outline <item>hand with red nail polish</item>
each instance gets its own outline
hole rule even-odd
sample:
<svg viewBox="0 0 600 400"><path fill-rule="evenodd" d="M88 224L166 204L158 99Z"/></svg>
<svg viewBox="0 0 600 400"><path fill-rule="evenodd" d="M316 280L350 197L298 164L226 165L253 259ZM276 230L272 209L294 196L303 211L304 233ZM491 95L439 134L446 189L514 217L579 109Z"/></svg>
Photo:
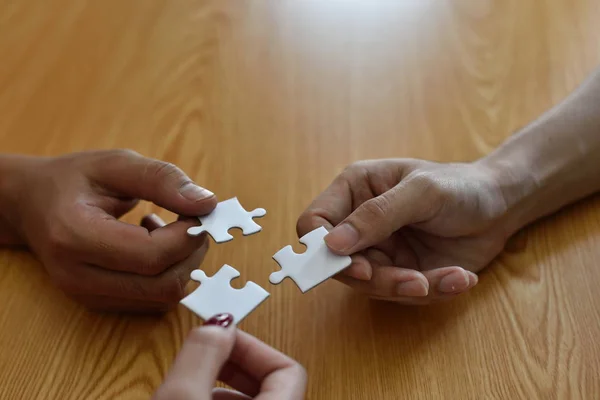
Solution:
<svg viewBox="0 0 600 400"><path fill-rule="evenodd" d="M478 280L476 272L481 270L503 249L508 233L503 223L507 210L503 195L492 172L476 164L443 164L411 159L389 159L358 162L350 166L320 195L313 202L300 217L297 224L298 235L301 236L322 225L331 230L325 239L330 249L339 255L352 255L353 265L335 278L342 282L374 298L413 304L424 304L449 299L474 287Z"/></svg>
<svg viewBox="0 0 600 400"><path fill-rule="evenodd" d="M120 150L103 150L76 153L58 157L37 157L0 155L0 245L27 245L43 263L52 281L67 294L92 309L143 312L163 312L183 298L190 271L201 265L208 243L205 236L189 237L185 231L198 222L183 219L167 225L155 215L145 217L140 227L120 221L120 217L131 210L143 198L179 215L194 216L208 213L216 206L217 200L211 192L196 185L178 168L171 164L144 157L132 151Z"/></svg>
<svg viewBox="0 0 600 400"><path fill-rule="evenodd" d="M220 314L207 321L203 327L194 329L185 342L174 364L164 382L154 395L153 400L191 399L214 399L224 400L229 399L296 400L303 399L306 387L306 373L302 366L292 359L250 335L238 330L232 324L233 320L230 314ZM214 388L217 380L234 388L234 390Z"/></svg>

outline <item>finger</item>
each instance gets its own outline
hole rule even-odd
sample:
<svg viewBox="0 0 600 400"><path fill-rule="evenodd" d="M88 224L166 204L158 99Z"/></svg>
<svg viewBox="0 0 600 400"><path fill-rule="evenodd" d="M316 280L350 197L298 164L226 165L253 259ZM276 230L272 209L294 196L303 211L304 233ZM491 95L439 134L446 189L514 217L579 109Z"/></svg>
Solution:
<svg viewBox="0 0 600 400"><path fill-rule="evenodd" d="M150 201L177 214L192 216L197 216L209 213L216 207L217 199L212 192L195 184L184 172L173 164L154 159L144 157L132 151L121 150L99 152L88 174L92 180L119 196L123 196Z"/></svg>
<svg viewBox="0 0 600 400"><path fill-rule="evenodd" d="M100 209L92 209L87 216L87 221L78 223L83 227L77 233L77 251L81 260L110 270L133 273L141 275L152 276L160 274L172 265L182 261L188 257L207 242L206 234L191 238L186 231L197 223L192 219L177 221L162 227L156 227L160 222L154 218L146 219L144 223L155 229L151 230L144 227L130 224L117 220L105 214Z"/></svg>
<svg viewBox="0 0 600 400"><path fill-rule="evenodd" d="M134 300L171 305L177 304L185 295L185 287L190 279L190 273L202 263L208 247L208 241L205 246L199 249L186 259L156 276L145 276L129 273L112 271L91 265L81 264L65 269L63 265L52 268L53 274L52 276L57 285L72 296L86 296L92 294L96 296L102 296L121 300L111 304L107 304L107 309L117 309L120 303L124 305L123 311L127 311L129 307L127 303L123 303L121 299ZM137 303L135 308L145 309L144 303ZM148 304L147 309L154 310L153 304ZM101 304L94 308L103 308Z"/></svg>
<svg viewBox="0 0 600 400"><path fill-rule="evenodd" d="M365 256L365 258L368 262L374 266L385 266L394 265L391 258L383 251L377 248L372 247L362 252Z"/></svg>
<svg viewBox="0 0 600 400"><path fill-rule="evenodd" d="M230 357L230 361L238 366L253 378L262 383L260 389L260 394L252 393L244 393L261 400L296 399L303 399L306 387L306 373L300 365L292 359L250 335L238 330L236 343ZM241 390L226 381L224 382L238 390Z"/></svg>
<svg viewBox="0 0 600 400"><path fill-rule="evenodd" d="M352 263L350 267L342 272L346 276L360 280L370 280L373 274L372 269L381 266L401 266L406 269L418 270L418 263L412 251L401 238L393 236L388 240L381 242L374 246L355 254L351 255Z"/></svg>
<svg viewBox="0 0 600 400"><path fill-rule="evenodd" d="M325 240L330 249L341 255L349 255L377 244L387 239L396 231L406 225L419 222L428 216L426 212L430 207L424 206L422 197L424 188L406 182L402 182L395 187L363 203L338 225L330 231Z"/></svg>
<svg viewBox="0 0 600 400"><path fill-rule="evenodd" d="M351 256L352 262L350 266L341 273L355 279L365 281L369 281L372 276L372 270L371 265L364 255L360 254L355 254Z"/></svg>
<svg viewBox="0 0 600 400"><path fill-rule="evenodd" d="M409 279L398 284L395 294L390 288L393 286L393 277L388 268L399 268L397 267L374 267L375 275L382 280L379 284L365 285L365 283L346 277L335 277L340 281L356 289L374 299L398 302L403 304L422 305L449 300L473 288L477 283L478 279L476 275L459 267L449 267L426 271L422 271L422 277L426 279L428 290L427 294L423 297L423 292L420 288L422 283L414 279ZM390 279L389 285L385 282Z"/></svg>
<svg viewBox="0 0 600 400"><path fill-rule="evenodd" d="M143 217L139 225L145 228L150 232L163 227L166 225L166 222L156 214L152 213Z"/></svg>
<svg viewBox="0 0 600 400"><path fill-rule="evenodd" d="M130 211L134 208L139 204L139 199L126 198L120 197L119 198L106 196L98 198L95 188L91 188L89 193L92 199L92 203L97 205L101 208L108 214L118 219Z"/></svg>
<svg viewBox="0 0 600 400"><path fill-rule="evenodd" d="M478 283L478 279L477 275L460 267L446 267L422 272L429 282L431 296L435 296L454 295L463 293L474 287Z"/></svg>
<svg viewBox="0 0 600 400"><path fill-rule="evenodd" d="M227 384L238 391L250 395L256 395L260 390L261 382L255 378L249 373L236 364L230 361L231 362L226 363L221 370L218 380Z"/></svg>
<svg viewBox="0 0 600 400"><path fill-rule="evenodd" d="M296 229L299 237L319 227L324 226L329 230L339 223L352 212L352 195L349 184L345 179L338 177L318 196L300 216L297 222Z"/></svg>
<svg viewBox="0 0 600 400"><path fill-rule="evenodd" d="M341 194L348 191L348 186L339 180L336 180L323 192L299 218L296 227L297 234L300 238L305 234L317 228L322 226L329 230L345 217L344 210L348 213L352 210L348 206L348 196L345 200ZM352 255L352 264L342 272L348 276L361 280L369 280L372 273L369 263L359 254Z"/></svg>
<svg viewBox="0 0 600 400"><path fill-rule="evenodd" d="M184 343L170 371L158 393L162 398L172 398L177 394L178 398L201 399L206 399L210 398L220 370L228 359L236 341L236 330L233 325L233 317L229 314L221 314L208 320L203 327L193 329Z"/></svg>
<svg viewBox="0 0 600 400"><path fill-rule="evenodd" d="M376 296L386 298L392 298L400 296L423 297L427 296L429 289L429 283L423 274L418 271L391 266L379 266L373 268L373 277L368 281L361 281L342 275L336 276L336 279L362 293L371 296Z"/></svg>
<svg viewBox="0 0 600 400"><path fill-rule="evenodd" d="M227 389L219 388L214 388L213 393L212 400L245 400L252 399L251 397L239 392Z"/></svg>

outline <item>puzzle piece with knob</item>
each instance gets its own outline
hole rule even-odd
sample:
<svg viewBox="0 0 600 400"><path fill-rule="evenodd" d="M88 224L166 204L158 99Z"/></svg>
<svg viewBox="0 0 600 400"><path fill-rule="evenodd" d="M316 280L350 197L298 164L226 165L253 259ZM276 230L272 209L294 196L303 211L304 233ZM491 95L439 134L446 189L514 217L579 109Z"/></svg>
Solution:
<svg viewBox="0 0 600 400"><path fill-rule="evenodd" d="M179 302L205 320L217 314L224 313L228 313L232 315L234 319L234 323L237 324L269 297L269 293L254 282L248 281L242 289L231 288L230 281L240 276L240 273L234 268L225 263L218 272L209 278L202 270L194 270L191 274L191 278L196 281L200 282L200 286Z"/></svg>
<svg viewBox="0 0 600 400"><path fill-rule="evenodd" d="M306 234L299 239L300 242L307 246L307 250L301 254L295 253L290 245L283 248L276 253L273 258L280 266L282 270L271 273L269 281L273 284L279 284L287 277L291 278L303 293L308 291L351 265L351 258L348 256L339 256L330 251L325 242L324 239L328 232L326 228L320 227Z"/></svg>
<svg viewBox="0 0 600 400"><path fill-rule="evenodd" d="M266 214L266 210L262 208L257 208L250 212L246 211L242 206L237 198L235 197L218 203L216 207L210 214L198 217L202 226L192 227L187 230L188 235L193 236L197 236L204 232L208 232L217 243L227 242L233 239L232 235L228 233L229 229L234 228L241 228L244 236L256 233L262 230L261 226L254 222L253 218L262 217Z"/></svg>

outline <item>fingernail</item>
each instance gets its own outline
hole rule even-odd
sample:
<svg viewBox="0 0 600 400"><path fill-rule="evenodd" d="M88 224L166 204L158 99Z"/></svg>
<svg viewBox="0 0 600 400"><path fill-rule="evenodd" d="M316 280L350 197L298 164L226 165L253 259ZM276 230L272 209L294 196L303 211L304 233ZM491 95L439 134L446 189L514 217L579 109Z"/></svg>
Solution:
<svg viewBox="0 0 600 400"><path fill-rule="evenodd" d="M443 277L440 281L438 288L439 291L445 293L450 293L459 292L466 289L469 285L469 278L466 271L462 270L453 272Z"/></svg>
<svg viewBox="0 0 600 400"><path fill-rule="evenodd" d="M198 186L193 183L187 183L180 188L180 194L185 198L191 201L197 202L214 196L214 193L204 188Z"/></svg>
<svg viewBox="0 0 600 400"><path fill-rule="evenodd" d="M210 325L219 326L225 328L229 326L233 323L233 317L231 314L225 313L221 313L223 314L218 314L212 317L204 323L204 326L208 326Z"/></svg>
<svg viewBox="0 0 600 400"><path fill-rule="evenodd" d="M372 278L372 271L369 266L362 263L354 262L346 271L345 269L344 274L351 277L359 280L368 281Z"/></svg>
<svg viewBox="0 0 600 400"><path fill-rule="evenodd" d="M350 249L355 246L359 239L359 233L353 225L349 223L344 223L339 225L333 229L325 236L325 240L327 244L331 249L342 252Z"/></svg>
<svg viewBox="0 0 600 400"><path fill-rule="evenodd" d="M471 286L475 286L478 282L478 275L470 271L467 271L467 273L469 277L469 285ZM473 282L471 285L471 281Z"/></svg>
<svg viewBox="0 0 600 400"><path fill-rule="evenodd" d="M396 287L396 294L404 296L413 296L420 297L427 296L428 292L428 287L420 278L411 280L399 283Z"/></svg>
<svg viewBox="0 0 600 400"><path fill-rule="evenodd" d="M154 231L154 230L165 226L166 224L158 215L154 214L151 214L144 216L140 222L140 225L145 228L149 231Z"/></svg>
<svg viewBox="0 0 600 400"><path fill-rule="evenodd" d="M165 226L166 224L166 223L161 217L154 213L153 213L149 215L148 214L148 218L153 221L153 222L159 226Z"/></svg>

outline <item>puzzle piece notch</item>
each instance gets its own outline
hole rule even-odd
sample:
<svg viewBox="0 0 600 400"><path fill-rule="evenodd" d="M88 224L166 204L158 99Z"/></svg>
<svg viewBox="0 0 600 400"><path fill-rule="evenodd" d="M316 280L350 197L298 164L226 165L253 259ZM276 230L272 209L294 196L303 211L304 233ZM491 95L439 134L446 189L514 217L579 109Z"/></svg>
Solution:
<svg viewBox="0 0 600 400"><path fill-rule="evenodd" d="M200 282L200 286L179 302L203 319L206 320L217 314L224 313L232 314L234 319L234 323L237 324L269 297L269 293L254 282L248 281L244 287L240 289L231 287L230 282L241 275L234 267L224 264L218 272L209 278L202 270L194 270L190 275L193 280Z"/></svg>
<svg viewBox="0 0 600 400"><path fill-rule="evenodd" d="M348 256L339 256L330 251L325 242L324 239L328 232L326 228L320 227L308 233L299 239L300 243L304 244L307 248L305 252L301 254L295 253L291 245L286 246L278 251L272 258L280 265L281 270L271 273L269 280L273 284L279 284L287 277L291 278L303 293L304 293L350 266L352 259Z"/></svg>
<svg viewBox="0 0 600 400"><path fill-rule="evenodd" d="M261 231L263 228L252 219L266 216L266 210L262 208L257 208L249 212L244 209L237 198L237 197L232 198L218 203L216 207L210 214L198 217L202 225L196 227L192 227L187 230L188 235L193 236L197 236L204 232L208 232L218 244L229 241L234 238L228 231L233 228L240 228L244 236L250 235Z"/></svg>
<svg viewBox="0 0 600 400"><path fill-rule="evenodd" d="M273 258L282 268L278 271L274 272L270 274L269 279L270 283L274 284L278 284L282 282L285 278L291 275L291 271L298 272L302 267L297 260L301 255L293 251L292 245L287 245L276 253ZM287 272L283 269L283 265L288 265Z"/></svg>

